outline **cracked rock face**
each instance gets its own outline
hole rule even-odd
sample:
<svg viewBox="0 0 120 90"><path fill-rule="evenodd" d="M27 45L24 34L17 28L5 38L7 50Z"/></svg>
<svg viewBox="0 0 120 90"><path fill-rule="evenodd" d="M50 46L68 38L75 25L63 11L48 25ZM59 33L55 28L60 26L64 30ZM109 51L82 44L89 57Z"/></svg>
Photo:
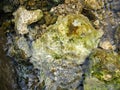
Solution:
<svg viewBox="0 0 120 90"><path fill-rule="evenodd" d="M87 18L88 17L86 17L82 15L70 14L66 16L59 16L57 22L54 24L48 27L46 32L42 34L42 36L32 43L32 49L33 55L32 53L31 61L34 65L35 67L40 69L41 71L41 83L44 79L46 86L46 88L53 88L51 85L56 86L55 89L58 85L60 87L64 87L69 89L72 88L76 88L81 78L82 72L80 65L81 64L83 63L92 50L92 49L97 48L100 38L103 34L103 32L98 30L99 31L95 30Z"/></svg>
<svg viewBox="0 0 120 90"><path fill-rule="evenodd" d="M29 11L31 10L27 10L23 7L20 7L17 11L13 13L14 17L15 17L14 21L15 23L15 27L18 34L27 34L29 31L27 27L28 25L33 23L39 20L40 20L43 15L42 11L40 10L33 10Z"/></svg>

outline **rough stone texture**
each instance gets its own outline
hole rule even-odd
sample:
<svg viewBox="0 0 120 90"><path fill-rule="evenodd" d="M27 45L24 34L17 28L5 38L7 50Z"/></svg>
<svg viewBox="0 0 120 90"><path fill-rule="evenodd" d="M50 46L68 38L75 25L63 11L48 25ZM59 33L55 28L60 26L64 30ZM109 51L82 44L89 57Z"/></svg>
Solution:
<svg viewBox="0 0 120 90"><path fill-rule="evenodd" d="M90 58L91 70L90 68L91 76L92 76L105 83L107 84L105 85L113 85L113 88L120 88L118 84L119 82L120 84L120 55L119 55L116 53L112 51L106 51L101 49L97 49L91 54ZM116 89L111 89L114 90L118 90ZM117 86L114 86L115 85Z"/></svg>
<svg viewBox="0 0 120 90"><path fill-rule="evenodd" d="M53 85L54 86L66 87L68 89L73 88L71 89L76 88L81 78L81 74L82 74L81 68L79 65L83 63L92 50L92 49L97 48L100 38L103 34L103 32L102 31L98 31L94 29L88 19L84 16L80 14L81 15L74 14L70 14L66 16L59 16L57 21L55 24L48 27L46 32L39 38L35 41L34 41L32 45L33 47L32 52L33 52L31 60L35 67L40 69L41 71L41 83L44 79L45 81L46 87L50 87L49 88ZM54 80L54 84L53 82Z"/></svg>
<svg viewBox="0 0 120 90"><path fill-rule="evenodd" d="M104 6L104 2L101 0L84 0L85 7L89 8L87 9L91 9L95 10L100 9Z"/></svg>
<svg viewBox="0 0 120 90"><path fill-rule="evenodd" d="M99 45L102 49L109 50L115 50L116 49L115 45L112 45L111 42L110 42L106 40L107 41L100 42L100 45Z"/></svg>
<svg viewBox="0 0 120 90"><path fill-rule="evenodd" d="M26 57L26 58L31 56L32 51L31 53L30 48L27 41L24 37L20 37L17 41L16 39L16 45L18 48L19 49L23 51L24 51L24 57Z"/></svg>
<svg viewBox="0 0 120 90"><path fill-rule="evenodd" d="M115 34L115 38L116 48L119 54L120 54L120 25L119 25L116 30Z"/></svg>
<svg viewBox="0 0 120 90"><path fill-rule="evenodd" d="M87 77L85 80L84 85L84 89L87 90L108 90L107 87L104 82L102 82L96 78L92 77Z"/></svg>
<svg viewBox="0 0 120 90"><path fill-rule="evenodd" d="M113 43L114 45L114 39L110 40L114 37L113 32L115 32L115 36L116 42L115 40L116 46L116 51L120 53L120 28L116 29L118 25L120 20L119 21L120 12L119 14L120 8L120 0L104 0L105 4L104 9L105 10L101 10L103 3L102 2L103 0L65 0L65 4L60 4L56 7L52 8L54 9L52 13L50 11L50 15L52 15L57 13L57 15L65 15L70 13L74 13L79 14L81 13L82 8L85 13L82 12L83 15L87 14L86 16L92 21L94 26L98 29L103 27L103 29L107 38L103 41L109 41L106 43L101 40L103 49L107 49L107 51L100 51L99 55L93 54L98 58L99 56L101 57L103 56L102 60L108 61L109 64L108 58L109 54L112 56L114 56L110 50L111 50ZM57 78L58 82L64 82L61 80L65 80L67 84L67 79L63 77L67 77L70 81L74 79L77 75L72 77L72 75L79 74L77 79L76 82L79 78L81 78L82 71L80 66L74 65L70 63L70 66L68 62L72 62L66 60L70 57L69 56L74 55L76 54L66 55L67 54L63 55L63 56L68 57L63 60L62 63L60 62L55 63L50 61L51 60L46 61L46 63L41 65L36 61L35 67L41 68L42 66L41 72L42 70L46 70L45 74L42 71L41 73L43 77L46 74L46 76L50 76L50 78L48 77L45 82L46 86L51 90L55 89L57 87L52 87L55 86L55 85L50 82L49 82L51 78L56 80ZM0 3L0 10L4 10L5 13L11 12L16 9L19 6L19 1L21 6L23 6L30 10L30 9L34 10L39 8L44 11L49 10L46 8L51 8L52 6L56 6L54 2L58 2L63 0L5 0L1 2L3 2L10 1L11 3L6 6L2 9L1 4L2 5L4 3ZM112 80L108 81L111 76L111 71L110 74L105 75L104 78L102 76L103 81L99 76L99 73L97 76L100 78L98 78L94 76L89 78L87 77L85 81L85 89L92 90L106 90L107 87L107 90L120 90L120 89L119 85L115 83L115 82L120 79L118 79L111 84ZM15 78L11 76L11 71L10 64L8 64L8 60L5 60L3 56L3 50L2 52L0 48L2 60L1 58L0 61L0 84L0 90L4 88L9 89L11 90L12 84L13 86L11 79L14 80ZM18 68L22 69L17 72L22 75L19 78L21 82L21 87L24 89L35 89L39 86L38 84L39 82L32 78L30 74L25 74L26 71L32 74L32 70L27 68L27 67L28 66L24 67L25 65L23 62L23 67L18 66ZM27 45L26 38L21 37L17 36L20 38L13 40L13 43L18 43L16 44L18 45L14 44L13 48L17 48L13 51L17 54L12 57L19 56L18 60L20 60L19 58L23 57L30 52ZM30 25L30 32L28 30L27 33L29 32L29 39L30 39L32 35L36 37L37 36L34 30L38 31L35 29L37 28L32 29ZM50 20L49 15L45 19L45 24L49 25L54 23L49 23L53 20L54 22L54 19L50 16L52 19L51 18ZM96 64L96 61L99 60L95 58L95 62L96 66L102 67L107 66L103 62L101 63ZM77 1L86 1L84 5L83 3L81 9L81 3L77 3ZM108 67L112 70L111 68L113 68L114 64L111 65L111 63L106 67ZM50 47L54 47L53 43L56 44L53 39L53 41L52 45L50 42ZM73 31L70 31L73 33L76 27L74 24L75 27L72 26ZM55 56L55 60L57 59L56 58L61 60L61 57ZM72 87L76 87L78 85L73 83ZM102 71L104 71L103 68L100 71L98 68L100 67L97 67L97 70L101 72ZM45 44L49 44L48 43L51 38L49 38L47 43L43 43ZM104 86L104 82L110 85ZM69 87L70 84L65 85L61 85L64 86ZM52 37L51 33L46 32L46 28L45 31L43 30L45 32L51 35ZM43 37L44 35L42 36L37 33L39 35L38 40L40 40L39 36ZM106 70L105 74L109 72L109 70ZM56 83L56 85L57 86L62 83ZM1 12L1 18L3 18L2 14L5 15ZM43 28L38 27L39 29L38 28L39 31ZM72 34L70 33L66 35L70 36ZM70 43L70 44L76 46L76 44ZM49 69L51 69L52 67L52 69L49 74ZM47 62L51 62L49 66ZM68 45L69 49L69 44L64 44L64 45ZM115 79L119 77L117 73L118 77L113 78ZM62 47L63 43L61 43L60 47L61 45ZM115 63L116 61L116 57L114 57L115 59ZM63 67L61 71L61 68L58 67ZM11 17L11 15L10 18L6 18L8 19L12 18ZM103 24L100 26L101 22ZM66 41L64 40L60 42L62 42ZM24 84L26 88L23 87ZM84 36L84 33L81 35ZM74 71L78 71L79 72L74 72ZM22 77L24 78L22 80L21 77ZM9 9L9 5L11 6ZM4 33L0 33L1 35ZM0 44L1 46L1 42L0 40ZM2 22L1 20L0 25ZM41 60L40 58L37 59ZM47 70L46 68L48 65ZM17 6L17 7L13 7L15 6ZM66 26L69 27L69 26L70 25ZM6 27L7 26L3 27L6 28ZM6 31L9 32L9 30ZM33 33L31 33L32 30ZM64 49L67 50L69 50L68 49ZM42 78L42 79L46 80L43 78ZM36 23L39 24L41 23ZM60 35L59 33L58 36ZM28 41L28 36L27 39ZM103 53L105 54L101 54L102 53ZM60 78L59 80L58 77ZM43 87L44 89L44 84ZM41 90L43 89L38 89Z"/></svg>
<svg viewBox="0 0 120 90"><path fill-rule="evenodd" d="M4 49L6 41L6 37L4 33L5 33L5 28L8 26L5 27L3 24L0 28L0 90L20 90L17 84L17 76L15 70L15 68L13 64L10 59L10 57L9 59L6 55L5 49L4 51L5 47Z"/></svg>
<svg viewBox="0 0 120 90"><path fill-rule="evenodd" d="M61 15L74 14L72 13L76 14L80 14L82 10L83 7L81 3L79 2L81 1L76 0L72 1L74 0L66 0L64 4L59 4L58 6L51 8L51 11L50 12L56 15Z"/></svg>
<svg viewBox="0 0 120 90"><path fill-rule="evenodd" d="M23 7L19 7L17 11L13 13L15 19L14 20L15 24L15 28L16 28L18 34L25 34L29 32L28 28L27 27L28 25L37 21L40 20L43 15L42 11L40 10L33 10L29 11L27 10Z"/></svg>
<svg viewBox="0 0 120 90"><path fill-rule="evenodd" d="M11 43L8 53L9 51L9 56L11 56L17 59L24 59L25 60L29 58L32 54L32 52L31 52L29 44L25 37L21 36L23 37L19 37L18 36L14 37L14 40L13 41L15 42Z"/></svg>

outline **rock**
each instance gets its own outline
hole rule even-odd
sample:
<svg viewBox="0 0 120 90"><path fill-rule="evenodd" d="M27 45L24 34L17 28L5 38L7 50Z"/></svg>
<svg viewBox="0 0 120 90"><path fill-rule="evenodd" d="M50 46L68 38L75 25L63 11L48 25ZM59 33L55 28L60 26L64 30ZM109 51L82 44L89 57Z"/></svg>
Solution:
<svg viewBox="0 0 120 90"><path fill-rule="evenodd" d="M120 83L116 84L108 84L104 82L101 82L103 81L96 79L98 78L92 77L87 77L84 82L84 89L87 90L119 90L120 89L119 84Z"/></svg>
<svg viewBox="0 0 120 90"><path fill-rule="evenodd" d="M3 8L3 10L5 13L9 13L13 11L13 7L9 5L5 5Z"/></svg>
<svg viewBox="0 0 120 90"><path fill-rule="evenodd" d="M120 26L119 24L115 32L115 42L117 51L120 53Z"/></svg>
<svg viewBox="0 0 120 90"><path fill-rule="evenodd" d="M31 52L27 41L24 37L20 37L17 41L16 43L18 47L18 49L22 49L20 50L24 51L25 57L30 57L32 52Z"/></svg>
<svg viewBox="0 0 120 90"><path fill-rule="evenodd" d="M9 25L9 22L7 21L3 23L2 21L3 24L0 28L0 90L20 90L20 88L17 83L18 74L17 76L15 69L15 68L12 61L11 60L11 59L6 56L5 47L7 40L5 33L6 29Z"/></svg>
<svg viewBox="0 0 120 90"><path fill-rule="evenodd" d="M101 44L99 46L104 49L107 50L115 50L115 45L112 45L110 41L104 41L99 43Z"/></svg>
<svg viewBox="0 0 120 90"><path fill-rule="evenodd" d="M18 34L25 34L29 32L28 28L27 27L28 25L33 23L39 20L40 20L43 15L42 11L38 9L39 10L30 10L32 11L27 10L23 7L19 7L17 11L13 13L15 19L14 19L16 31Z"/></svg>
<svg viewBox="0 0 120 90"><path fill-rule="evenodd" d="M29 58L32 54L31 50L30 49L29 45L26 39L27 38L21 37L16 37L15 36L14 41L10 48L9 49L9 56L11 56L18 59L24 59L25 60Z"/></svg>
<svg viewBox="0 0 120 90"><path fill-rule="evenodd" d="M91 76L94 77L103 82L107 84L105 85L118 85L113 88L118 87L120 88L118 84L119 82L120 84L120 62L119 64L120 60L120 55L119 55L116 53L112 51L106 51L101 49L97 49L91 54L90 59L91 64L90 67L91 65L91 70L90 70L91 72ZM112 90L116 90L118 89L114 89Z"/></svg>
<svg viewBox="0 0 120 90"><path fill-rule="evenodd" d="M16 73L15 68L11 61L10 60L10 59L5 56L5 51L4 54L2 50L1 49L0 52L0 56L1 54L0 61L0 90L21 90L18 88L20 88L17 83L17 79L18 77ZM0 45L1 47L2 45L3 44ZM2 54L1 52L2 51Z"/></svg>
<svg viewBox="0 0 120 90"><path fill-rule="evenodd" d="M50 12L56 15L61 15L74 14L72 13L76 14L80 14L82 10L83 7L81 3L79 2L81 1L76 0L72 1L74 0L69 0L65 1L65 4L59 4L58 6L51 8L51 11Z"/></svg>
<svg viewBox="0 0 120 90"><path fill-rule="evenodd" d="M84 0L84 3L86 8L95 10L100 9L104 6L104 2L100 0L99 1L97 0Z"/></svg>
<svg viewBox="0 0 120 90"><path fill-rule="evenodd" d="M42 34L42 36L32 43L32 48L33 55L32 53L31 61L34 65L34 67L39 68L41 71L41 83L44 79L46 87L52 87L52 85L57 87L58 86L64 88L66 88L70 90L70 88L73 90L73 88L75 89L79 83L80 78L81 80L82 71L80 66L79 65L83 63L88 56L92 50L92 49L97 48L100 38L103 34L103 32L98 30L99 31L95 30L87 18L87 17L84 16L80 14L81 15L73 14L69 14L66 16L59 16L57 22L54 24L48 27L46 32Z"/></svg>
<svg viewBox="0 0 120 90"><path fill-rule="evenodd" d="M47 25L54 24L56 22L57 18L57 16L54 16L47 12L46 12L44 16L44 17L46 24Z"/></svg>
<svg viewBox="0 0 120 90"><path fill-rule="evenodd" d="M101 81L94 77L87 77L85 80L84 85L84 89L87 90L108 90L107 87L104 82Z"/></svg>

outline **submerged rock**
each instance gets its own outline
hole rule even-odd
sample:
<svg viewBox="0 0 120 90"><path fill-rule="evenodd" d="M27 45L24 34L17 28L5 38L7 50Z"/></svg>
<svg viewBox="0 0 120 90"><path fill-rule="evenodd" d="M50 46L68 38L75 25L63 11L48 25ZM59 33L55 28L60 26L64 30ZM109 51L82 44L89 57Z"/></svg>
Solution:
<svg viewBox="0 0 120 90"><path fill-rule="evenodd" d="M119 82L120 84L120 55L119 55L116 53L112 51L113 52L109 51L107 51L100 49L95 50L91 55L90 58L91 62L90 60L91 64L90 62L91 66L90 64L91 67L90 72L91 72L91 76L96 78L100 81L104 83L106 84L104 85L110 86L108 85L113 86L111 87L115 89L112 89L112 90L114 90L119 90L115 88L119 88L120 88L118 84ZM106 90L111 90L110 88Z"/></svg>
<svg viewBox="0 0 120 90"><path fill-rule="evenodd" d="M33 23L39 20L40 20L43 15L42 11L40 10L33 10L29 11L24 8L25 7L19 7L21 8L17 8L19 9L15 12L13 14L15 18L14 20L15 24L15 27L18 34L25 34L29 32L28 28L27 27L28 25Z"/></svg>
<svg viewBox="0 0 120 90"><path fill-rule="evenodd" d="M82 64L88 56L92 50L92 49L97 48L100 38L103 34L103 32L98 30L99 31L95 30L87 18L87 17L84 16L80 14L81 15L74 14L70 14L66 16L59 16L57 22L54 24L48 27L46 32L42 34L42 36L32 43L32 52L33 52L31 60L35 67L40 69L41 71L41 83L44 79L47 90L48 88L51 90L53 90L49 88L58 88L57 87L58 86L63 88L64 87L70 90L70 88L75 89L78 85L81 78L82 72L80 64ZM55 87L52 86L57 86Z"/></svg>

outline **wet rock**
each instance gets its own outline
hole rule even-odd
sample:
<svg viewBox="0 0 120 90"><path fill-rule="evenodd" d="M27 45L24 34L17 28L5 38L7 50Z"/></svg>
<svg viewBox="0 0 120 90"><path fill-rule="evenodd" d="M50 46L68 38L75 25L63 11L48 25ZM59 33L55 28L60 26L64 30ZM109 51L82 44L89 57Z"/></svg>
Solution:
<svg viewBox="0 0 120 90"><path fill-rule="evenodd" d="M19 89L18 88L17 81L17 77L19 76L16 75L15 68L14 69L13 65L10 60L11 59L7 58L4 54L3 56L3 51L1 55L1 52L0 55L3 57L0 57L0 90L10 90L8 89L13 90L21 90Z"/></svg>
<svg viewBox="0 0 120 90"><path fill-rule="evenodd" d="M115 0L117 1L113 0L110 4L111 9L115 12L119 12L120 10L120 0Z"/></svg>
<svg viewBox="0 0 120 90"><path fill-rule="evenodd" d="M97 1L99 0L84 0L84 3L86 8L95 10L100 9L104 6L104 2L101 0Z"/></svg>
<svg viewBox="0 0 120 90"><path fill-rule="evenodd" d="M44 16L46 26L47 25L54 24L56 22L57 18L57 16L55 15L49 14L51 13L46 12Z"/></svg>
<svg viewBox="0 0 120 90"><path fill-rule="evenodd" d="M90 73L91 71L91 76L96 78L102 82L106 83L104 84L108 86L110 85L111 86L112 84L112 88L114 88L113 90L117 90L116 88L120 88L118 84L119 82L120 84L120 62L119 64L120 60L120 55L119 55L116 53L112 51L107 51L99 49L97 49L91 54L90 59L91 64L90 67L91 65Z"/></svg>
<svg viewBox="0 0 120 90"><path fill-rule="evenodd" d="M10 25L8 21L7 21L5 22L4 22L0 28L0 90L20 90L17 83L17 79L18 75L17 77L14 65L10 59L11 58L8 58L5 51L5 47L7 40L5 33L7 27Z"/></svg>
<svg viewBox="0 0 120 90"><path fill-rule="evenodd" d="M24 51L25 55L25 57L30 57L31 56L31 52L28 44L26 39L23 37L22 37L18 39L16 43L17 43L18 48Z"/></svg>
<svg viewBox="0 0 120 90"><path fill-rule="evenodd" d="M50 12L56 15L66 15L71 13L71 14L75 13L73 14L80 14L82 10L82 8L83 8L81 3L79 2L81 1L76 0L72 1L74 0L67 0L69 1L66 0L64 4L59 4L58 6L51 8L51 11Z"/></svg>
<svg viewBox="0 0 120 90"><path fill-rule="evenodd" d="M40 71L36 69L34 69L33 65L29 62L19 61L17 65L16 66L16 70L19 77L18 78L18 83L21 88L21 90L33 90L37 88L38 90L42 90L40 89L39 88L39 73Z"/></svg>
<svg viewBox="0 0 120 90"><path fill-rule="evenodd" d="M41 10L37 10L29 11L27 10L23 7L19 7L19 9L15 12L13 13L15 20L14 18L16 32L19 34L25 34L29 32L28 28L27 27L28 25L37 21L40 20L43 15Z"/></svg>
<svg viewBox="0 0 120 90"><path fill-rule="evenodd" d="M102 43L101 41L99 46L104 49L107 50L115 50L116 49L115 45L112 45L111 42L107 41L103 41Z"/></svg>
<svg viewBox="0 0 120 90"><path fill-rule="evenodd" d="M120 25L119 25L116 30L115 34L115 38L116 48L119 53L120 53Z"/></svg>
<svg viewBox="0 0 120 90"><path fill-rule="evenodd" d="M7 5L3 7L3 11L6 13L12 12L13 11L13 7L9 5Z"/></svg>
<svg viewBox="0 0 120 90"><path fill-rule="evenodd" d="M87 77L85 80L84 85L84 89L87 90L108 90L107 87L104 82L102 82L96 78L92 77Z"/></svg>
<svg viewBox="0 0 120 90"><path fill-rule="evenodd" d="M79 83L79 81L81 78L82 73L81 66L78 66L83 63L92 50L92 49L97 48L100 38L103 34L103 32L98 30L99 31L95 30L89 21L86 17L80 14L81 15L73 14L69 14L66 16L59 16L57 21L55 24L51 25L47 28L47 31L43 33L41 37L40 37L35 41L32 44L33 49L32 50L33 53L31 58L31 62L33 63L35 67L40 69L41 71L41 82L44 81L46 86L46 88L53 88L53 85L55 89L58 85L60 87L69 89L72 88L72 90L76 88Z"/></svg>
<svg viewBox="0 0 120 90"><path fill-rule="evenodd" d="M32 52L31 51L29 45L29 44L26 39L27 38L21 37L15 37L14 40L13 44L11 44L11 45L8 52L9 54L9 56L20 59L20 58L25 60L29 58L30 57Z"/></svg>

